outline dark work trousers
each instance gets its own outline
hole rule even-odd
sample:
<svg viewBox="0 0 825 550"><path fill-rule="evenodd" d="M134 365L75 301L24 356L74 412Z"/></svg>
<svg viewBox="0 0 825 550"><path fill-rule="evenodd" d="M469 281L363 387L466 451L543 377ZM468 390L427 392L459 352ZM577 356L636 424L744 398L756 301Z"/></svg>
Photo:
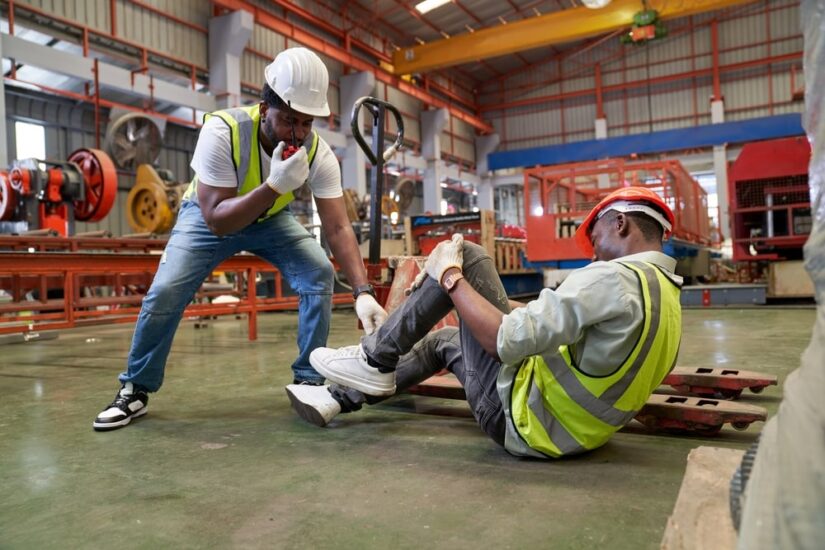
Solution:
<svg viewBox="0 0 825 550"><path fill-rule="evenodd" d="M484 432L500 445L504 445L505 429L505 417L496 387L496 383L501 364L484 350L462 320L459 328L447 327L430 333L431 329L454 308L449 296L432 277L427 277L421 287L412 293L404 303L390 315L386 322L372 335L363 337L361 343L366 354L375 362L389 367L396 366L397 393L423 381L445 368L455 375L462 385L474 417ZM463 273L465 278L478 292L503 313L511 311L506 293L491 258L481 246L465 242L463 249ZM385 399L361 395L356 390L345 390L351 401L373 403Z"/></svg>

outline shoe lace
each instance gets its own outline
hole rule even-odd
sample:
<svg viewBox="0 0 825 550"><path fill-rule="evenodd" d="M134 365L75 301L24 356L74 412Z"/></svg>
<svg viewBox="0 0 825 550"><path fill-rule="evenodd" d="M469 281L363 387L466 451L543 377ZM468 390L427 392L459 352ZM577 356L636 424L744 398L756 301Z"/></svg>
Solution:
<svg viewBox="0 0 825 550"><path fill-rule="evenodd" d="M337 353L337 356L342 357L362 357L361 349L360 345L353 345L340 348Z"/></svg>
<svg viewBox="0 0 825 550"><path fill-rule="evenodd" d="M135 397L135 393L124 393L121 389L118 393L113 401L109 407L123 408L127 406L131 400Z"/></svg>

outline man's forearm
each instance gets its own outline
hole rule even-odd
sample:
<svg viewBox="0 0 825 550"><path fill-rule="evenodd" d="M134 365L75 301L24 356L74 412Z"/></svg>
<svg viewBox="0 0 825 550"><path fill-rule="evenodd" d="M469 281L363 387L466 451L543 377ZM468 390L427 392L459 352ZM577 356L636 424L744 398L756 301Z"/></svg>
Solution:
<svg viewBox="0 0 825 550"><path fill-rule="evenodd" d="M216 205L209 216L204 216L210 230L217 235L221 236L238 231L253 223L268 210L279 196L276 192L272 190L266 185L261 185L249 193L223 200Z"/></svg>
<svg viewBox="0 0 825 550"><path fill-rule="evenodd" d="M472 334L489 355L500 361L497 351L497 336L504 314L474 289L470 283L465 280L460 280L450 295L462 322L466 324Z"/></svg>
<svg viewBox="0 0 825 550"><path fill-rule="evenodd" d="M350 226L342 226L325 230L325 235L330 248L335 259L342 269L350 284L354 287L366 284L368 280L363 260L355 235Z"/></svg>

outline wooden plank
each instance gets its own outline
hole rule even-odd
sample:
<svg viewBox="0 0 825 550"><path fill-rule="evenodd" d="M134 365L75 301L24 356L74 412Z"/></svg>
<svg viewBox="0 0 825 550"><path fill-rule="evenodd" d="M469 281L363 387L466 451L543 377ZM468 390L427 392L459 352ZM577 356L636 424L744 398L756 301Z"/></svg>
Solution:
<svg viewBox="0 0 825 550"><path fill-rule="evenodd" d="M729 505L729 491L730 479L741 461L744 451L706 446L701 446L689 452L685 474L672 514L668 519L661 545L662 550L728 550L736 547L737 536L730 516Z"/></svg>

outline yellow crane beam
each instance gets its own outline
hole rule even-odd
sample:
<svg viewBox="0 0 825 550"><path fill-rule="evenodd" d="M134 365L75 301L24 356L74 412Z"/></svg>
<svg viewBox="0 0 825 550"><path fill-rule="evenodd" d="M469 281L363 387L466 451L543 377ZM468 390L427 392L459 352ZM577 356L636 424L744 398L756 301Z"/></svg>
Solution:
<svg viewBox="0 0 825 550"><path fill-rule="evenodd" d="M633 15L643 9L642 1L638 0L615 0L603 9L572 8L480 30L412 47L398 49L393 55L393 72L398 75L427 72L436 69L545 46L573 41L630 27ZM647 0L648 8L656 10L662 19L681 17L751 2L755 0Z"/></svg>

